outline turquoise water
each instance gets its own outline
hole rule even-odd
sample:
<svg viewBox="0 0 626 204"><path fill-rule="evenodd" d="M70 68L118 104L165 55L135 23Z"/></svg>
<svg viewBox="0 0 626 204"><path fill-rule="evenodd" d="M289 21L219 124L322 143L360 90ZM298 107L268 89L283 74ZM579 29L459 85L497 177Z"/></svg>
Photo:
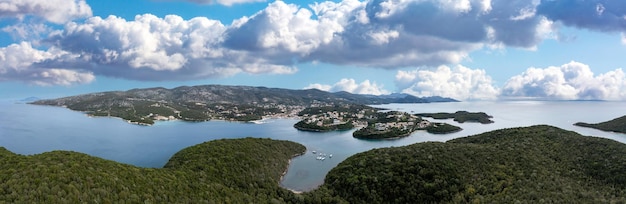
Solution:
<svg viewBox="0 0 626 204"><path fill-rule="evenodd" d="M120 119L112 118L89 118L85 114L58 107L28 105L5 101L0 101L0 145L15 153L29 155L55 150L70 150L124 163L145 167L161 168L173 154L186 147L214 139L252 137L269 138L294 141L305 145L308 149L306 154L293 159L281 185L292 190L307 191L320 185L328 171L348 157L357 153L376 148L400 146L427 141L444 141L496 129L541 124L547 124L578 132L582 134L604 137L626 143L626 135L622 134L604 132L571 125L577 121L598 122L626 115L626 102L544 102L526 101L504 102L471 102L420 104L395 104L376 106L409 112L454 112L459 110L480 111L493 115L495 123L486 125L474 123L458 124L450 120L443 120L462 127L463 131L446 135L434 135L419 131L408 137L392 140L360 140L352 137L352 131L321 133L304 132L296 130L291 126L298 120L288 119L271 119L262 124L216 121L197 123L177 121L161 122L149 127L129 124ZM333 154L333 157L321 161L316 159L313 150L318 153Z"/></svg>

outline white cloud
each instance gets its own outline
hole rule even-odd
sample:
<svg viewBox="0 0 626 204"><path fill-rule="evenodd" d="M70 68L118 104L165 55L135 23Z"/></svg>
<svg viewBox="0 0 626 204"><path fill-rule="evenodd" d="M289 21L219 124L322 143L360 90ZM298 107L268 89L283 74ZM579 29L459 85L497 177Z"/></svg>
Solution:
<svg viewBox="0 0 626 204"><path fill-rule="evenodd" d="M242 72L257 74L287 74L294 73L297 69L289 63L281 64L275 63L269 58L255 57L246 52L228 49L222 46L227 27L217 21L201 17L185 20L175 15L170 15L160 18L149 14L139 15L132 21L113 16L103 19L99 17L88 18L85 23L68 23L62 32L54 33L45 41L61 49L77 54L81 58L57 60L53 63L69 65L74 64L90 64L95 74L143 80L168 80L195 79L211 77L227 76Z"/></svg>
<svg viewBox="0 0 626 204"><path fill-rule="evenodd" d="M384 89L384 87L368 80L358 83L353 79L343 78L338 82L332 85L318 84L311 84L303 89L313 89L313 88L326 91L333 92L345 91L351 93L357 94L361 94L380 95L389 94L390 92Z"/></svg>
<svg viewBox="0 0 626 204"><path fill-rule="evenodd" d="M562 23L567 26L571 26L581 28L603 32L622 32L626 31L623 18L626 14L626 1L587 0L585 1L542 1L537 7L537 14L547 17L549 20Z"/></svg>
<svg viewBox="0 0 626 204"><path fill-rule="evenodd" d="M219 4L227 6L231 6L237 4L253 3L258 2L266 2L266 0L178 0L180 1L184 1L202 4Z"/></svg>
<svg viewBox="0 0 626 204"><path fill-rule="evenodd" d="M504 86L502 90L502 96L507 97L531 97L549 99L572 100L621 100L626 99L626 83L626 78L623 71L619 69L595 76L588 65L573 61L558 67L554 66L543 69L541 68L529 68L522 74L512 77Z"/></svg>
<svg viewBox="0 0 626 204"><path fill-rule="evenodd" d="M494 87L491 79L484 70L467 68L461 65L458 65L453 68L446 66L441 66L434 70L426 70L398 71L396 78L396 85L402 92L418 96L437 96L450 97L459 100L491 100L496 99L499 93L498 89Z"/></svg>
<svg viewBox="0 0 626 204"><path fill-rule="evenodd" d="M43 51L38 50L32 47L30 43L24 42L18 44L12 44L6 47L0 48L0 74L4 74L10 72L17 72L24 71L34 63L55 57L51 53Z"/></svg>
<svg viewBox="0 0 626 204"><path fill-rule="evenodd" d="M315 83L314 84L310 84L306 87L303 89L316 89L324 91L332 91L330 90L334 87L331 85Z"/></svg>
<svg viewBox="0 0 626 204"><path fill-rule="evenodd" d="M39 72L35 72L28 76L28 81L37 85L45 86L58 85L63 85L67 86L75 84L86 84L90 83L95 80L95 76L91 73L85 73L77 72L73 70L57 69L48 69L46 70L42 70Z"/></svg>
<svg viewBox="0 0 626 204"><path fill-rule="evenodd" d="M63 30L51 31L45 26L8 25L3 30L21 38L30 40L31 44L65 52L61 55L39 62L37 66L53 68L57 67L108 76L139 80L181 80L228 76L239 73L266 74L288 74L296 72L298 64L312 62L392 69L429 66L434 67L444 64L457 64L469 58L469 53L487 47L495 48L518 47L534 50L543 39L554 38L557 30L556 21L594 30L626 32L621 23L626 13L615 6L626 3L603 4L604 10L602 18L594 17L589 21L583 21L581 15L556 15L568 5L560 1L424 0L345 0L337 2L327 1L303 7L281 1L272 2L264 9L251 16L245 16L228 25L216 20L201 17L186 19L172 14L161 18L150 14L138 15L132 21L117 17L92 17L80 22L66 22L73 19L91 16L91 9L84 0L32 0L14 1L0 0L0 18L23 18L27 16L35 16L54 23L65 23ZM254 0L187 0L198 3L214 3L227 5L258 1ZM569 3L585 12L596 12L596 3L584 2ZM45 36L42 40L34 39Z"/></svg>
<svg viewBox="0 0 626 204"><path fill-rule="evenodd" d="M227 38L224 45L230 48L247 52L260 57L269 55L275 57L293 56L298 57L304 56L318 49L323 44L329 44L334 38L335 34L343 32L343 27L341 22L337 22L338 12L345 12L342 10L350 10L342 7L350 7L355 6L350 3L340 4L325 3L312 6L317 15L317 20L313 19L313 14L310 10L291 4L287 4L281 1L277 1L269 5L268 7L249 18L240 19L237 23L230 27L227 33ZM328 18L324 15L329 15L334 18Z"/></svg>
<svg viewBox="0 0 626 204"><path fill-rule="evenodd" d="M51 28L45 24L34 24L20 23L16 23L18 24L9 25L0 29L3 31L10 34L14 39L28 40L37 41L52 31L52 28Z"/></svg>
<svg viewBox="0 0 626 204"><path fill-rule="evenodd" d="M83 84L92 82L96 77L90 72L55 68L37 67L38 63L64 55L66 53L57 50L41 51L34 48L28 43L24 42L19 44L12 44L6 47L0 48L0 81L20 81L40 85L64 85Z"/></svg>
<svg viewBox="0 0 626 204"><path fill-rule="evenodd" d="M62 24L74 19L88 17L92 15L91 7L87 4L85 0L0 0L0 18L15 18L22 19L26 16L36 16L53 23Z"/></svg>

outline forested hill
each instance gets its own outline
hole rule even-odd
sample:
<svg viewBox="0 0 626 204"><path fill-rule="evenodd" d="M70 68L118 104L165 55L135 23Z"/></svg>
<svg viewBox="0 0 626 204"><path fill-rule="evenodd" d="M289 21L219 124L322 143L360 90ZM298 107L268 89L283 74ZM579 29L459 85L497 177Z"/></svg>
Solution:
<svg viewBox="0 0 626 204"><path fill-rule="evenodd" d="M0 203L178 203L244 203L287 202L296 199L295 194L278 186L281 174L287 167L289 159L305 151L305 147L294 142L265 139L245 138L246 139L216 140L187 148L176 154L163 169L140 168L94 157L80 153L64 151L56 151L30 156L16 155L3 148L0 149Z"/></svg>
<svg viewBox="0 0 626 204"><path fill-rule="evenodd" d="M605 131L609 131L621 133L626 133L626 116L622 116L611 120L599 123L593 124L581 122L578 122L573 125L575 125L583 127L587 127L601 130Z"/></svg>
<svg viewBox="0 0 626 204"><path fill-rule="evenodd" d="M145 124L152 124L158 120L172 120L177 119L191 121L205 121L213 119L225 120L244 121L258 120L264 117L292 117L305 108L310 107L333 106L351 104L417 103L442 102L454 102L454 99L438 97L427 97L421 98L406 94L395 94L378 96L353 94L345 92L331 93L315 89L303 90L295 90L275 88L240 86L205 85L189 87L185 86L172 89L159 88L137 89L126 91L105 92L66 97L57 99L41 100L33 102L31 104L63 106L73 110L82 111L94 116L106 116L119 117L134 123Z"/></svg>
<svg viewBox="0 0 626 204"><path fill-rule="evenodd" d="M626 202L626 145L607 139L583 136L576 133L548 126L534 126L532 127L498 130L464 138L460 138L444 143L436 142L420 143L402 147L384 148L360 153L349 158L330 171L322 188L352 203L615 203Z"/></svg>
<svg viewBox="0 0 626 204"><path fill-rule="evenodd" d="M445 143L437 142L418 143L409 146L377 149L351 156L330 171L320 189L298 195L278 186L280 177L287 168L289 159L306 151L304 146L293 142L253 138L216 140L186 148L175 154L163 169L141 168L94 157L80 153L64 151L56 151L30 156L17 155L0 147L0 202L13 203L370 203L619 203L626 202L626 145L607 139L583 136L576 133L548 126L529 127L498 130L464 138L455 139Z"/></svg>
<svg viewBox="0 0 626 204"><path fill-rule="evenodd" d="M337 92L333 93L315 89L301 90L244 86L206 85L199 86L184 86L171 89L159 88L134 89L126 91L104 92L81 95L49 100L40 100L35 104L62 105L69 106L78 103L97 103L96 99L101 101L131 99L140 100L163 101L181 103L187 103L242 104L272 104L295 105L305 106L316 103L334 103L373 104L400 103L418 103L441 102L457 102L453 99L440 97L417 97L405 94L380 95L382 96L354 94L346 92Z"/></svg>

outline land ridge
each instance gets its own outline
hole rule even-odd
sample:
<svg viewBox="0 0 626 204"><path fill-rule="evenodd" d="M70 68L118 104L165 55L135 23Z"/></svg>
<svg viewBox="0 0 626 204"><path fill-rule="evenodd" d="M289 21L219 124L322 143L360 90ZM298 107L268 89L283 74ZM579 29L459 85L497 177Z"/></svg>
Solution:
<svg viewBox="0 0 626 204"><path fill-rule="evenodd" d="M346 92L338 92L332 93L315 89L299 90L245 86L201 85L199 86L183 86L170 89L159 87L155 88L133 89L126 91L116 91L92 93L55 99L41 100L35 101L30 104L61 106L74 110L85 112L93 116L104 116L119 117L132 123L149 125L160 120L174 120L197 121L217 120L248 121L259 120L265 117L295 117L303 108L352 104L370 105L375 104L402 103L457 102L453 99L440 97L418 97L406 94L393 94L380 96L353 94Z"/></svg>
<svg viewBox="0 0 626 204"><path fill-rule="evenodd" d="M584 127L592 128L604 131L614 132L621 133L626 133L626 116L622 116L608 121L592 124L591 123L579 122L578 122L573 125Z"/></svg>

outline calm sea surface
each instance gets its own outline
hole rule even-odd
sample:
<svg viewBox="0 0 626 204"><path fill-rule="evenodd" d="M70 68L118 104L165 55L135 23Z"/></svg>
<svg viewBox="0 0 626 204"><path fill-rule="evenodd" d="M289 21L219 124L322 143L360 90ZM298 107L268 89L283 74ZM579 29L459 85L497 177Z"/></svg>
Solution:
<svg viewBox="0 0 626 204"><path fill-rule="evenodd" d="M183 148L214 139L252 137L269 138L294 141L305 145L308 149L306 154L293 159L281 185L292 190L307 191L320 185L328 171L351 155L376 148L407 145L427 141L443 141L503 128L547 124L589 135L603 137L626 143L626 135L578 127L571 124L581 121L593 123L609 120L626 114L626 102L583 102L579 101L559 102L531 101L436 103L429 104L395 104L376 106L390 109L416 113L427 112L452 112L463 110L475 112L480 111L494 116L495 123L486 125L475 123L459 124L451 120L443 120L463 128L463 131L446 135L434 135L419 131L402 139L376 141L354 139L351 131L320 133L314 133L298 131L291 126L298 120L288 119L271 119L262 124L217 121L197 123L177 121L161 122L149 127L128 124L120 119L112 118L89 118L85 114L58 107L40 106L21 104L10 101L0 101L0 145L15 153L27 155L36 154L54 150L70 150L137 166L161 168L172 155ZM333 154L333 158L328 158L324 161L316 160L313 150L318 153Z"/></svg>

